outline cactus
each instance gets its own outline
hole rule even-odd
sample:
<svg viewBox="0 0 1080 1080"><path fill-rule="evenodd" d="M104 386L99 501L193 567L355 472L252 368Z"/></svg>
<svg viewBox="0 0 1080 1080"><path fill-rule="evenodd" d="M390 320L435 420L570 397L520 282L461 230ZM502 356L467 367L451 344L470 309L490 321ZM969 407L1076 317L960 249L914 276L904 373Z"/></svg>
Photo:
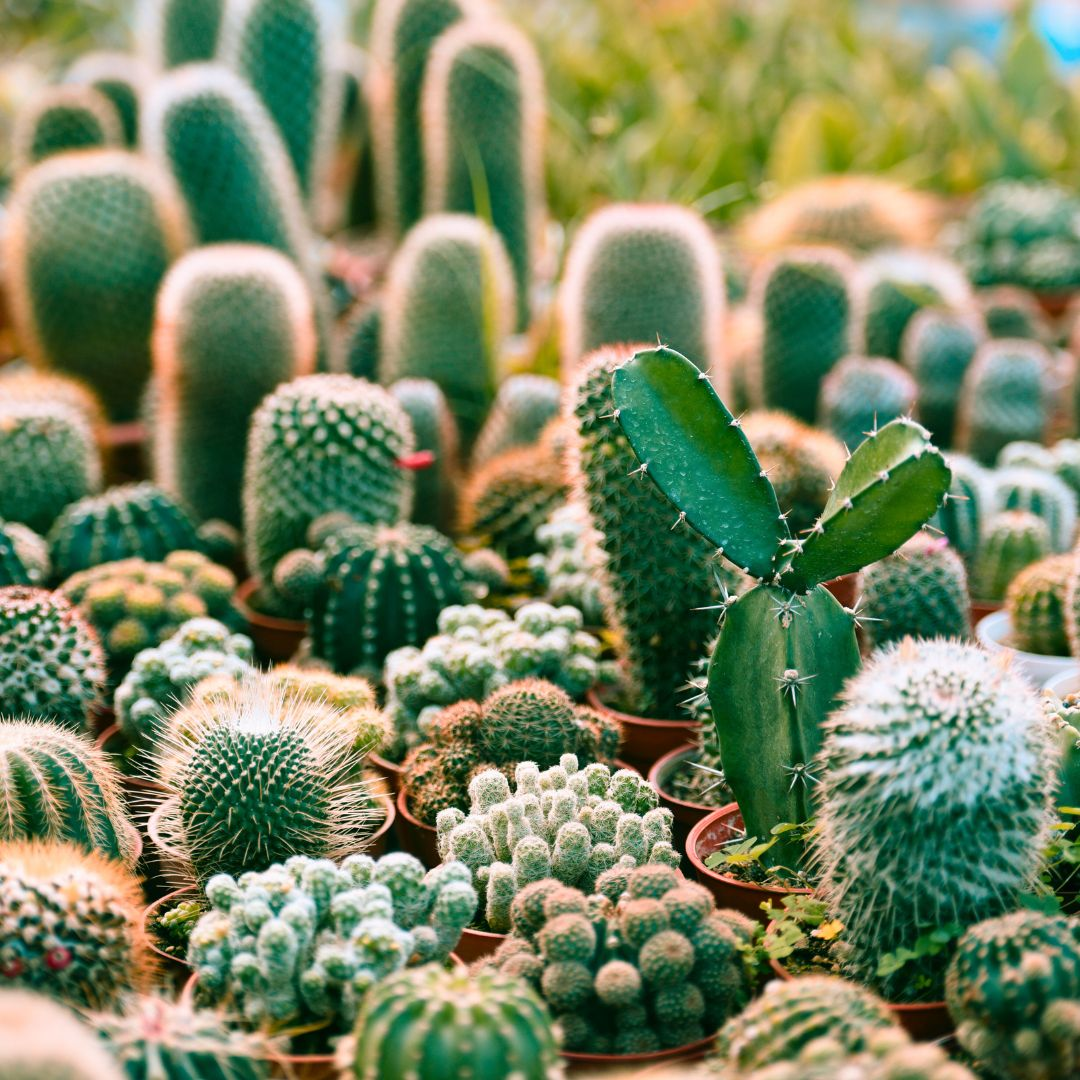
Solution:
<svg viewBox="0 0 1080 1080"><path fill-rule="evenodd" d="M31 531L16 523L9 524L0 520L0 587L16 585L40 585L48 573L47 548L43 540ZM34 554L43 549L43 561L37 561Z"/></svg>
<svg viewBox="0 0 1080 1080"><path fill-rule="evenodd" d="M604 620L602 590L599 580L603 563L599 545L600 536L591 526L583 507L575 502L556 509L536 532L536 540L545 550L530 557L528 567L533 581L542 599L551 604L568 604L580 609L586 625L596 626Z"/></svg>
<svg viewBox="0 0 1080 1080"><path fill-rule="evenodd" d="M726 302L721 257L709 228L697 213L674 205L615 204L593 213L579 230L567 256L559 298L563 382L569 381L587 355L607 345L661 340L688 355L720 380L724 378L722 327Z"/></svg>
<svg viewBox="0 0 1080 1080"><path fill-rule="evenodd" d="M282 386L264 400L253 416L249 433L244 482L244 523L248 566L264 582L271 581L275 565L284 554L303 545L309 524L326 513L342 511L360 523L393 524L407 515L412 495L411 475L398 464L414 449L407 415L388 392L365 381L342 375L311 375Z"/></svg>
<svg viewBox="0 0 1080 1080"><path fill-rule="evenodd" d="M551 1028L551 1018L544 1004L524 980L491 973L475 975L428 965L418 969L402 972L377 985L365 1001L357 1022L355 1036L344 1053L347 1076L370 1080L382 1076L412 1075L418 1080L496 1080L511 1075L522 1080L547 1080L560 1072L557 1042Z"/></svg>
<svg viewBox="0 0 1080 1080"><path fill-rule="evenodd" d="M475 774L468 786L470 806L467 816L457 807L441 810L436 819L440 859L460 861L470 867L480 899L484 929L509 933L511 901L530 883L550 877L591 895L601 874L617 865L624 870L648 863L661 863L678 870L681 856L672 846L672 812L657 806L656 792L628 769L612 774L607 765L596 763L579 770L576 754L563 754L558 764L541 772L531 760L517 765L513 793L503 773L492 768Z"/></svg>
<svg viewBox="0 0 1080 1080"><path fill-rule="evenodd" d="M964 377L960 409L957 420L957 446L985 465L990 464L1006 444L1016 440L1042 442L1048 423L1047 381L1050 361L1048 352L1039 343L1015 340L992 340L980 346Z"/></svg>
<svg viewBox="0 0 1080 1080"><path fill-rule="evenodd" d="M1056 780L1056 752L1037 698L1022 677L1009 671L1006 663L971 645L941 640L922 642L907 639L886 647L845 687L842 708L828 721L821 757L821 799L814 853L820 874L818 890L830 911L844 926L844 967L853 977L890 997L919 989L930 1001L941 998L948 951L917 956L895 973L881 973L878 966L881 956L912 949L920 937L954 923L962 929L1015 908L1040 868L1041 852L1051 821L1051 797Z"/></svg>
<svg viewBox="0 0 1080 1080"><path fill-rule="evenodd" d="M55 574L62 579L103 563L136 557L155 562L178 550L198 548L198 539L194 525L184 509L162 490L151 484L144 482L114 487L101 495L87 497L69 505L55 521L49 534L50 554Z"/></svg>
<svg viewBox="0 0 1080 1080"><path fill-rule="evenodd" d="M426 213L453 212L483 215L500 235L513 268L517 299L516 328L523 331L529 324L535 262L544 224L543 142L545 87L540 61L529 39L513 26L490 16L465 20L444 31L429 53L421 100L423 168Z"/></svg>
<svg viewBox="0 0 1080 1080"><path fill-rule="evenodd" d="M361 845L373 814L364 787L353 782L359 763L352 732L336 720L335 710L324 703L288 695L281 689L249 675L227 699L202 700L197 696L175 716L154 751L156 772L170 794L160 818L164 836L183 855L194 878L202 884L215 874L261 870L298 852L338 857Z"/></svg>
<svg viewBox="0 0 1080 1080"><path fill-rule="evenodd" d="M185 622L159 646L143 650L136 654L131 668L116 691L114 702L117 724L131 746L145 748L153 743L159 726L172 711L183 704L190 692L202 679L215 675L237 680L251 670L254 648L250 639L243 635L233 633L222 623L206 617L199 617Z"/></svg>
<svg viewBox="0 0 1080 1080"><path fill-rule="evenodd" d="M494 393L496 363L501 344L513 326L514 283L506 252L497 234L479 218L450 214L430 216L408 233L391 264L381 306L379 376L384 384L405 377L430 378L441 387L458 425L463 450L467 452L481 427Z"/></svg>
<svg viewBox="0 0 1080 1080"><path fill-rule="evenodd" d="M870 431L894 419L911 414L919 390L912 376L896 362L886 359L849 356L836 365L822 381L818 411L819 422L851 450L857 447Z"/></svg>
<svg viewBox="0 0 1080 1080"><path fill-rule="evenodd" d="M1025 290L1006 285L981 291L976 294L976 299L990 338L1022 338L1040 341L1052 340L1052 334L1034 296Z"/></svg>
<svg viewBox="0 0 1080 1080"><path fill-rule="evenodd" d="M941 507L931 523L948 539L950 544L970 566L982 536L985 516L992 511L992 496L989 472L973 460L961 454L949 454L946 459L951 473L950 486Z"/></svg>
<svg viewBox="0 0 1080 1080"><path fill-rule="evenodd" d="M202 520L218 518L239 526L246 437L250 418L264 397L282 383L315 371L317 344L311 297L302 276L285 256L261 246L233 244L203 247L179 260L168 273L158 298L153 345L157 405L154 430L154 474L163 488L180 499Z"/></svg>
<svg viewBox="0 0 1080 1080"><path fill-rule="evenodd" d="M761 583L725 607L724 621L710 664L708 689L726 775L751 836L767 837L777 824L805 821L812 816L818 779L813 772L824 717L844 682L860 665L852 617L821 584L887 556L919 530L941 503L949 482L949 469L919 425L896 419L863 442L845 466L821 516L809 531L794 538L748 440L709 382L688 360L667 349L639 352L614 373L613 394L618 421L641 463L637 482L645 487L651 479L679 510L679 521L707 538L710 546ZM801 858L801 843L782 835L775 848L779 863Z"/></svg>
<svg viewBox="0 0 1080 1080"><path fill-rule="evenodd" d="M554 880L537 881L518 894L510 908L514 932L485 965L507 975L523 975L538 988L561 1027L566 1051L615 1055L650 1053L700 1040L745 1005L750 996L751 980L744 965L743 951L752 937L753 923L732 911L716 911L708 891L687 882L670 866L648 865L629 870L617 866L599 876L599 896L591 898Z"/></svg>
<svg viewBox="0 0 1080 1080"><path fill-rule="evenodd" d="M111 1008L126 994L144 989L152 975L152 965L140 919L143 902L137 879L122 864L71 844L11 841L0 843L0 921L6 929L0 945L0 970L9 986L39 991L77 1008Z"/></svg>
<svg viewBox="0 0 1080 1080"><path fill-rule="evenodd" d="M474 445L471 460L472 468L477 469L508 450L536 444L547 425L559 415L561 387L557 380L546 376L531 374L511 375L500 385L482 429Z"/></svg>
<svg viewBox="0 0 1080 1080"><path fill-rule="evenodd" d="M16 115L12 137L12 167L16 177L50 156L68 151L121 146L124 139L120 117L109 99L93 87L78 85L53 85L41 91L22 106Z"/></svg>
<svg viewBox="0 0 1080 1080"><path fill-rule="evenodd" d="M100 635L112 670L121 675L140 651L163 643L190 619L205 617L235 625L239 620L230 602L237 583L231 572L194 551L177 551L166 556L163 563L152 563L139 559L128 559L102 564L74 575L61 586L63 594Z"/></svg>
<svg viewBox="0 0 1080 1080"><path fill-rule="evenodd" d="M123 52L89 52L79 57L64 74L68 83L92 87L110 101L120 121L122 144L130 148L138 146L139 140L140 102L150 80L150 71L140 58Z"/></svg>
<svg viewBox="0 0 1080 1080"><path fill-rule="evenodd" d="M863 632L867 645L873 649L906 636L926 638L939 637L969 637L971 630L967 577L963 562L945 538L919 533L893 554L863 569L858 578L859 609L864 621Z"/></svg>
<svg viewBox="0 0 1080 1080"><path fill-rule="evenodd" d="M715 633L720 586L714 545L680 523L664 495L636 475L634 452L618 420L619 411L612 401L612 374L633 355L629 347L600 349L580 365L577 382L566 401L578 435L570 472L606 555L605 576L607 623L620 635L631 686L627 703L640 715L655 718L679 717L678 705L693 663L701 656Z"/></svg>
<svg viewBox="0 0 1080 1080"><path fill-rule="evenodd" d="M6 720L0 724L0 842L32 840L68 842L133 866L137 851L137 832L126 817L118 776L104 754L77 735L47 722Z"/></svg>
<svg viewBox="0 0 1080 1080"><path fill-rule="evenodd" d="M481 703L465 699L420 723L421 735L428 739L410 752L404 763L402 785L409 799L410 810L419 820L434 826L441 811L469 806L469 779L480 769L492 767L509 769L526 760L542 768L559 763L565 754L574 755L586 764L615 760L621 739L619 724L585 706L577 706L562 689L541 679L523 678L496 689Z"/></svg>
<svg viewBox="0 0 1080 1080"><path fill-rule="evenodd" d="M1049 472L1023 465L1012 465L995 471L991 477L995 505L1002 510L1020 510L1032 513L1046 523L1049 533L1051 549L1057 552L1071 550L1075 538L1077 521L1077 498L1075 492L1061 479Z"/></svg>
<svg viewBox="0 0 1080 1080"><path fill-rule="evenodd" d="M417 470L413 518L415 524L432 526L443 532L450 532L456 521L456 499L460 478L457 426L444 394L433 380L407 378L394 383L389 389L409 417L414 435L416 452L420 455L429 454L434 458L431 464Z"/></svg>
<svg viewBox="0 0 1080 1080"><path fill-rule="evenodd" d="M141 27L141 45L150 65L157 70L165 70L196 62L212 60L217 54L226 0L149 0L144 5L143 12L145 20Z"/></svg>
<svg viewBox="0 0 1080 1080"><path fill-rule="evenodd" d="M808 423L813 421L822 381L835 364L851 351L856 314L852 283L856 265L844 254L827 249L808 248L785 252L760 268L751 287L751 306L761 314L762 334L759 359L749 367L753 398L757 405L784 411Z"/></svg>
<svg viewBox="0 0 1080 1080"><path fill-rule="evenodd" d="M1021 911L972 926L960 941L947 973L946 995L950 1013L957 1024L957 1039L976 1061L986 1064L992 1075L1013 1080L1066 1080L1080 1069L1080 925L1073 919L1030 911Z"/></svg>
<svg viewBox="0 0 1080 1080"><path fill-rule="evenodd" d="M378 378L380 347L382 331L382 311L379 303L370 303L358 307L355 312L344 321L341 331L342 342L339 350L344 359L345 371L351 375L373 381Z"/></svg>
<svg viewBox="0 0 1080 1080"><path fill-rule="evenodd" d="M29 170L21 180L10 203L4 242L11 315L25 351L36 366L53 369L84 379L100 394L114 420L134 417L150 370L150 341L155 295L169 263L183 251L189 236L182 204L168 177L144 159L126 151L98 150L56 156Z"/></svg>
<svg viewBox="0 0 1080 1080"><path fill-rule="evenodd" d="M931 432L936 444L944 448L950 447L954 440L957 412L964 376L976 352L986 335L978 319L967 313L935 308L924 308L913 316L904 332L901 351L903 362L917 384L917 413L919 421Z"/></svg>
<svg viewBox="0 0 1080 1080"><path fill-rule="evenodd" d="M993 602L1003 600L1010 583L1024 568L1050 554L1049 532L1044 521L1025 511L1005 511L994 516L987 524L985 536L980 543L972 566L971 589L974 598Z"/></svg>
<svg viewBox="0 0 1080 1080"><path fill-rule="evenodd" d="M104 655L95 633L60 593L51 593L46 589L11 586L0 589L0 699L6 714L54 721L69 729L82 730L88 728L91 715L100 705L106 677Z"/></svg>
<svg viewBox="0 0 1080 1080"><path fill-rule="evenodd" d="M426 873L417 859L401 852L375 860L365 855L350 855L340 864L298 855L261 873L247 874L238 879L218 874L207 883L206 892L211 907L191 932L188 958L208 999L241 1016L248 1027L321 1028L331 1036L351 1029L368 989L409 965L446 960L475 911L477 900L468 868L452 862Z"/></svg>
<svg viewBox="0 0 1080 1080"><path fill-rule="evenodd" d="M1007 589L1005 601L1012 628L1012 642L1018 649L1031 653L1050 656L1068 656L1070 652L1066 623L1066 596L1068 581L1073 572L1074 557L1071 553L1046 557L1026 567L1017 574Z"/></svg>

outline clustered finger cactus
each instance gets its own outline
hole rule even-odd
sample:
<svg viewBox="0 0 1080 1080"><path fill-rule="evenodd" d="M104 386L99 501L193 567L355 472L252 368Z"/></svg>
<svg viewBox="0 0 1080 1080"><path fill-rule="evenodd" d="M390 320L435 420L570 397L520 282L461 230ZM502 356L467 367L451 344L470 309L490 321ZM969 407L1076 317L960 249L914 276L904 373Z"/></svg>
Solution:
<svg viewBox="0 0 1080 1080"><path fill-rule="evenodd" d="M479 897L483 928L498 933L510 932L512 900L530 883L552 877L589 895L595 891L599 876L617 865L624 870L648 863L661 863L678 870L681 857L672 846L672 813L659 805L655 790L630 770L615 771L599 761L580 769L576 755L564 754L556 765L541 771L534 761L517 765L513 793L504 773L491 769L477 773L469 783L469 813L455 807L440 811L437 820L439 857L444 861L455 860L470 867Z"/></svg>
<svg viewBox="0 0 1080 1080"><path fill-rule="evenodd" d="M1075 557L1071 554L1050 556L1028 566L1018 573L1007 589L1005 601L1012 629L1012 644L1022 651L1050 656L1067 656L1070 652L1066 621L1067 587L1074 570Z"/></svg>
<svg viewBox="0 0 1080 1080"><path fill-rule="evenodd" d="M401 852L375 860L365 855L350 855L340 864L300 855L265 870L235 878L222 873L207 882L206 893L212 909L199 920L190 937L188 959L199 978L200 992L213 1003L227 1005L248 1027L276 1031L309 1024L326 1026L330 1033L344 1033L352 1026L367 991L399 970L430 961L445 961L474 914L477 900L468 867L452 862L426 872L418 860Z"/></svg>
<svg viewBox="0 0 1080 1080"><path fill-rule="evenodd" d="M578 1052L626 1054L649 1053L698 1041L746 1004L751 987L742 952L752 937L753 923L733 911L715 911L711 895L701 886L687 882L671 867L653 864L628 871L617 867L600 876L598 896L590 897L553 879L532 883L515 898L510 912L514 931L486 965L505 974L523 976L536 986L562 1028L565 1049Z"/></svg>
<svg viewBox="0 0 1080 1080"><path fill-rule="evenodd" d="M1005 511L991 518L986 527L986 533L977 550L972 567L971 590L974 598L989 601L1003 601L1010 584L1024 568L1050 554L1051 548L1048 528L1041 519L1026 511Z"/></svg>
<svg viewBox="0 0 1080 1080"><path fill-rule="evenodd" d="M869 432L899 417L910 415L919 391L911 375L896 362L876 357L849 356L839 362L822 381L818 411L819 422L851 450L857 447Z"/></svg>

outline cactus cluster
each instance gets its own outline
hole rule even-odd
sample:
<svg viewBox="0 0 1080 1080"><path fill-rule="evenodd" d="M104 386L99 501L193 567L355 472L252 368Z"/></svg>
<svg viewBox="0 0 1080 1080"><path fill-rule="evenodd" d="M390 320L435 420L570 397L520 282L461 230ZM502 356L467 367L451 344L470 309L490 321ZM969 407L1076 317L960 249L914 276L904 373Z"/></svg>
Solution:
<svg viewBox="0 0 1080 1080"><path fill-rule="evenodd" d="M477 900L468 867L451 862L427 872L415 857L396 852L376 860L366 855L350 855L340 863L298 855L265 870L236 878L221 873L206 883L206 894L212 908L202 916L190 935L188 959L199 978L200 992L214 1003L226 1005L247 1027L279 1030L311 1024L325 1027L331 1033L344 1033L353 1025L367 990L408 965L445 960L475 913Z"/></svg>

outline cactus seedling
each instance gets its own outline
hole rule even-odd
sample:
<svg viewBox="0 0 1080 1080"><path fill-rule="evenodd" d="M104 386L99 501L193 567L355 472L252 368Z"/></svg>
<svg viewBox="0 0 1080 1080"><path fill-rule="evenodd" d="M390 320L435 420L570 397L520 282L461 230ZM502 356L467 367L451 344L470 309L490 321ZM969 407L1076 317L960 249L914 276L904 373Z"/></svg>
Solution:
<svg viewBox="0 0 1080 1080"><path fill-rule="evenodd" d="M842 685L859 667L854 618L822 585L889 555L920 528L941 504L949 483L949 469L921 426L907 420L896 420L867 438L847 463L819 520L802 536L792 536L775 494L736 419L723 404L706 375L678 353L660 348L640 352L614 372L613 391L617 419L637 454L642 484L651 478L678 510L675 527L689 526L704 535L719 553L760 583L725 608L724 621L710 666L709 693L727 776L750 834L765 838L778 823L806 821L813 815L815 777L813 761L821 741L821 724ZM781 837L779 856L797 861L801 853L798 843Z"/></svg>

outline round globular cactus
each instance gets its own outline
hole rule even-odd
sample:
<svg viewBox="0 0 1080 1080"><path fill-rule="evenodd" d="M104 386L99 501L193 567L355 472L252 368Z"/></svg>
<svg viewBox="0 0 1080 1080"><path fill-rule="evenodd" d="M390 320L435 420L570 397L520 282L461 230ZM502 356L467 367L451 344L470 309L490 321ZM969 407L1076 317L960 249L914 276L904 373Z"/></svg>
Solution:
<svg viewBox="0 0 1080 1080"><path fill-rule="evenodd" d="M1049 916L1030 911L1021 911L975 925L961 938L946 977L946 999L961 1045L994 1076L1012 1080L1066 1080L1080 1071L1080 922L1061 916Z"/></svg>
<svg viewBox="0 0 1080 1080"><path fill-rule="evenodd" d="M1075 539L1077 520L1077 496L1064 480L1044 469L1027 465L1016 464L994 470L991 481L995 505L1003 510L1023 510L1034 514L1047 523L1052 551L1061 552L1071 549Z"/></svg>
<svg viewBox="0 0 1080 1080"><path fill-rule="evenodd" d="M859 614L867 644L874 648L909 635L920 638L969 636L971 628L966 572L962 561L945 538L919 533L895 553L863 569L858 578Z"/></svg>
<svg viewBox="0 0 1080 1080"><path fill-rule="evenodd" d="M473 448L471 463L474 469L479 467L508 450L536 444L548 424L559 415L561 388L558 381L547 376L532 374L511 375L499 387L486 420Z"/></svg>
<svg viewBox="0 0 1080 1080"><path fill-rule="evenodd" d="M88 727L91 714L101 703L106 676L104 656L96 634L60 593L51 593L44 589L13 586L0 589L0 700L6 713L54 721L67 728L82 730Z"/></svg>
<svg viewBox="0 0 1080 1080"><path fill-rule="evenodd" d="M1010 584L1021 570L1050 554L1051 548L1048 528L1043 520L1025 511L1004 511L990 519L986 527L986 533L979 545L972 565L971 591L974 598L993 602L1003 600Z"/></svg>
<svg viewBox="0 0 1080 1080"><path fill-rule="evenodd" d="M1068 656L1070 651L1067 630L1067 588L1075 560L1072 554L1049 556L1021 570L1009 585L1005 600L1012 627L1012 645L1026 652L1050 656Z"/></svg>
<svg viewBox="0 0 1080 1080"><path fill-rule="evenodd" d="M881 358L849 356L836 365L822 381L818 411L819 422L851 450L855 449L870 432L898 417L909 415L914 405L918 391L915 381L907 371L894 361Z"/></svg>
<svg viewBox="0 0 1080 1080"><path fill-rule="evenodd" d="M120 118L110 100L93 87L80 85L54 85L39 91L16 114L12 137L13 153L13 170L17 176L44 159L67 151L120 146L125 141Z"/></svg>
<svg viewBox="0 0 1080 1080"><path fill-rule="evenodd" d="M141 48L152 67L159 70L168 69L195 62L212 60L217 54L223 14L227 0L148 0L142 5Z"/></svg>
<svg viewBox="0 0 1080 1080"><path fill-rule="evenodd" d="M831 912L844 926L844 964L856 979L890 996L921 980L932 1000L941 995L948 952L916 958L892 974L878 974L882 955L913 949L920 937L953 923L963 928L1013 909L1038 873L1041 847L1050 823L1057 754L1038 699L1022 677L1009 671L1006 663L971 645L941 640L919 642L907 639L887 647L845 686L842 707L829 719L820 759L822 799L813 851L820 869L819 889Z"/></svg>

